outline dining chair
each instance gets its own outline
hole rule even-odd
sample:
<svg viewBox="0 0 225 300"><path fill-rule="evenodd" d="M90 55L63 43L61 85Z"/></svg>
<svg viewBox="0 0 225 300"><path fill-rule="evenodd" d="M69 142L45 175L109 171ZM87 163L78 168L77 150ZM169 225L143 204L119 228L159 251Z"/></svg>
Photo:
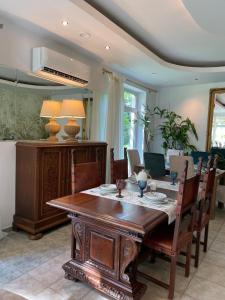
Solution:
<svg viewBox="0 0 225 300"><path fill-rule="evenodd" d="M76 163L76 150L72 150L72 155L71 178L71 182L72 194L78 192L96 187L104 183L104 176L102 168L101 170L101 165L98 161L83 163Z"/></svg>
<svg viewBox="0 0 225 300"><path fill-rule="evenodd" d="M217 154L217 167L222 170L225 170L225 148L213 147L212 147L210 151L211 154L214 158Z"/></svg>
<svg viewBox="0 0 225 300"><path fill-rule="evenodd" d="M224 209L225 203L225 185L223 184L219 184L217 185L216 194L216 201L218 204L218 208L223 209Z"/></svg>
<svg viewBox="0 0 225 300"><path fill-rule="evenodd" d="M185 267L185 276L188 277L190 272L190 268L191 252L195 213L200 177L200 167L196 176L187 179L188 161L186 160L184 165L182 178L179 187L176 210L176 219L173 224L160 226L154 231L150 233L149 237L144 241L144 245L150 250L150 253L159 253L168 256L170 259L170 273L169 284L161 281L149 275L139 271L138 273L145 278L169 290L168 298L173 300L174 294L177 259L182 249L186 248L186 260L184 265Z"/></svg>
<svg viewBox="0 0 225 300"><path fill-rule="evenodd" d="M145 152L144 155L144 162L145 168L148 172L149 171L150 176L154 178L162 177L166 175L165 163L165 159L163 154L157 153Z"/></svg>
<svg viewBox="0 0 225 300"><path fill-rule="evenodd" d="M128 149L127 152L128 159L130 167L130 171L133 175L134 172L138 173L141 169L144 169L144 164L142 167L141 164L139 152L137 149Z"/></svg>
<svg viewBox="0 0 225 300"><path fill-rule="evenodd" d="M114 157L114 150L112 147L110 151L111 157L110 161L111 169L111 183L116 183L116 180L119 179L127 179L128 177L128 163L127 154L127 150L128 149L124 148L124 158L119 160L115 160Z"/></svg>
<svg viewBox="0 0 225 300"><path fill-rule="evenodd" d="M187 178L193 177L195 173L193 159L191 156L170 156L170 171L177 172L177 178L180 180L182 176L183 172L183 166L185 161L187 160L188 162Z"/></svg>
<svg viewBox="0 0 225 300"><path fill-rule="evenodd" d="M194 164L198 164L198 163L200 156L203 160L203 165L207 165L209 154L210 156L210 153L205 151L193 151L192 150L191 155L193 158L193 160Z"/></svg>
<svg viewBox="0 0 225 300"><path fill-rule="evenodd" d="M195 267L198 267L199 263L199 258L200 244L203 244L203 252L207 252L208 237L210 217L210 211L212 198L215 179L216 172L217 158L213 159L210 155L207 165L206 171L203 178L203 181L200 187L201 190L200 195L200 200L197 211L196 212L196 219L194 225L194 232L196 232L196 239L195 243L196 243L194 259L195 259ZM201 242L201 234L204 229L204 240L205 241Z"/></svg>

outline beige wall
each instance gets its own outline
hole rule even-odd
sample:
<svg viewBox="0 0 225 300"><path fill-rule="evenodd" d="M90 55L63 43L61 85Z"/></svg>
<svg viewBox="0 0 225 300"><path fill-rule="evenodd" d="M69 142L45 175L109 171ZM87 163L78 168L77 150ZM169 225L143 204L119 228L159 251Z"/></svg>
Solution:
<svg viewBox="0 0 225 300"><path fill-rule="evenodd" d="M181 86L166 87L159 89L157 96L156 105L162 108L167 108L181 115L186 118L188 117L195 123L199 138L199 141L194 140L193 142L199 150L205 150L206 142L207 123L208 115L209 93L209 89L214 88L225 87L225 82L220 83L204 84ZM157 128L157 121L155 121L155 135L153 143L153 151L158 152L163 152L161 136L159 131Z"/></svg>

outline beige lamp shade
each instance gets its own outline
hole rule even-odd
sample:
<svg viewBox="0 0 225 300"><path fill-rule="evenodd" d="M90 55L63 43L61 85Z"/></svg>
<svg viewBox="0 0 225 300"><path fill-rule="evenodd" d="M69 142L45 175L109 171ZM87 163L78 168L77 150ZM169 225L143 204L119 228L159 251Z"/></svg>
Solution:
<svg viewBox="0 0 225 300"><path fill-rule="evenodd" d="M60 116L62 117L69 118L85 118L85 112L84 108L83 101L79 100L69 99L64 99L62 105L61 112Z"/></svg>
<svg viewBox="0 0 225 300"><path fill-rule="evenodd" d="M61 102L57 101L49 100L44 100L42 106L40 114L41 117L56 118L60 116L61 108Z"/></svg>

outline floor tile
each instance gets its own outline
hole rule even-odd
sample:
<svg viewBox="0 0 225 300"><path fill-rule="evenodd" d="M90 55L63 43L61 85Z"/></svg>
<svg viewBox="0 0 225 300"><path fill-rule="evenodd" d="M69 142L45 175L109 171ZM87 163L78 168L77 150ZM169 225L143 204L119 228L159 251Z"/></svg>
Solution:
<svg viewBox="0 0 225 300"><path fill-rule="evenodd" d="M63 296L53 291L52 289L48 288L46 289L40 293L32 297L28 300L69 300L69 298L67 297L61 297Z"/></svg>
<svg viewBox="0 0 225 300"><path fill-rule="evenodd" d="M67 297L71 299L72 300L72 296L76 295L76 300L83 299L82 297L83 297L88 293L89 293L91 289L88 286L81 282L76 282L68 280L68 279L63 278L61 279L60 279L50 286L51 289L57 293L58 293L64 297Z"/></svg>
<svg viewBox="0 0 225 300"><path fill-rule="evenodd" d="M194 277L191 281L185 293L185 294L194 298L194 299L201 300L208 300L225 299L225 288L220 285L217 284L196 276L194 276Z"/></svg>
<svg viewBox="0 0 225 300"><path fill-rule="evenodd" d="M180 300L197 300L194 298L189 296L184 294L184 295L181 296Z"/></svg>
<svg viewBox="0 0 225 300"><path fill-rule="evenodd" d="M46 285L44 281L40 282L32 277L28 275L24 275L13 281L8 284L6 284L5 289L9 291L13 292L22 296L29 299L29 297L31 297L39 293L46 288Z"/></svg>
<svg viewBox="0 0 225 300"><path fill-rule="evenodd" d="M209 251L208 249L207 255L204 257L203 262L207 261L208 262L217 266L225 268L225 255L214 251L210 249Z"/></svg>
<svg viewBox="0 0 225 300"><path fill-rule="evenodd" d="M209 248L209 249L214 251L225 255L225 242L218 241L214 241L210 247Z"/></svg>
<svg viewBox="0 0 225 300"><path fill-rule="evenodd" d="M199 267L196 273L196 276L206 279L207 279L211 282L214 282L219 284L225 287L225 269L224 267L220 267L210 263L207 261L203 261L201 265Z"/></svg>

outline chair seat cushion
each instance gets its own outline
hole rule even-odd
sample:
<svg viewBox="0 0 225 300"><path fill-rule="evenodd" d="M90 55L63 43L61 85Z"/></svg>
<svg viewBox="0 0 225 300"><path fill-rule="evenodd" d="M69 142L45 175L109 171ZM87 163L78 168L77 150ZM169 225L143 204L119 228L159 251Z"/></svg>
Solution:
<svg viewBox="0 0 225 300"><path fill-rule="evenodd" d="M144 245L153 250L164 253L172 255L174 251L173 247L172 249L173 243L174 231L175 225L173 224L169 226L161 226L149 236L149 237L144 243ZM192 241L192 233L185 230L183 232L181 229L181 231L178 238L177 249L174 250L177 251L181 249L186 246L188 242Z"/></svg>

